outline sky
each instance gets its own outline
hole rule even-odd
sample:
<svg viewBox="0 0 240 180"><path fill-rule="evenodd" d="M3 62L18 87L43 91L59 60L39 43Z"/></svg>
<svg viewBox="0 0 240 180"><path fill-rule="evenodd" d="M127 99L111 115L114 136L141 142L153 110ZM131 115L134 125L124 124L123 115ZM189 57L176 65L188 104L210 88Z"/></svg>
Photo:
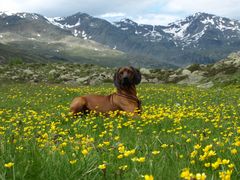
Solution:
<svg viewBox="0 0 240 180"><path fill-rule="evenodd" d="M41 14L48 17L65 17L73 14L78 12L82 12L96 17L103 18L111 22L121 20L119 19L127 18L131 19L136 22L142 24L166 25L177 20L182 19L197 12L203 12L213 14L238 20L240 20L240 0L111 0L113 1L107 0L0 0L0 11L15 12L32 12Z"/></svg>

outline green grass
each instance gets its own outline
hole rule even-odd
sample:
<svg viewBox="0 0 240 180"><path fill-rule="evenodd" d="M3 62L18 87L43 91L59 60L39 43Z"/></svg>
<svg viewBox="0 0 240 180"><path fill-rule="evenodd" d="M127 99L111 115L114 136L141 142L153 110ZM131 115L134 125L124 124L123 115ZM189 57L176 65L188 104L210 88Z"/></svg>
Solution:
<svg viewBox="0 0 240 180"><path fill-rule="evenodd" d="M229 86L225 88L205 89L172 85L152 85L146 84L138 87L138 93L143 103L143 112L139 118L132 118L128 116L112 114L108 116L91 114L76 118L69 115L69 104L73 97L85 94L108 94L115 91L112 85L106 85L90 87L78 87L31 84L0 84L0 179L143 179L146 174L153 175L155 179L180 179L181 172L186 168L195 175L199 173L205 173L208 179L220 179L219 173L230 171L232 179L240 179L240 153L240 101L239 97L240 89L236 86ZM206 167L205 163L215 163L219 157L221 161L218 168ZM198 153L194 158L190 156L194 150ZM135 159L145 157L144 162L139 162ZM199 156L204 155L204 149L206 156L202 162ZM209 150L216 152L213 156L208 155ZM106 169L99 169L101 164L106 164ZM120 170L119 167L127 165L126 170ZM10 167L6 167L10 161L15 164ZM212 145L211 150L206 149L207 145ZM230 160L225 163L222 159ZM202 147L196 149L197 144ZM153 150L158 154L152 154ZM117 158L122 154L123 158Z"/></svg>

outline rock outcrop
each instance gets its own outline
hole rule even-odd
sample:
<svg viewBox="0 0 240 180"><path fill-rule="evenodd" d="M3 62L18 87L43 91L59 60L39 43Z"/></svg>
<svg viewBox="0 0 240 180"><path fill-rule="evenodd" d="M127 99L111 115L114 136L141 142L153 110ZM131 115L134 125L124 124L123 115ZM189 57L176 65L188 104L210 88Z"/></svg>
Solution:
<svg viewBox="0 0 240 180"><path fill-rule="evenodd" d="M94 85L104 83L112 83L113 75L117 68L107 68L101 67L94 65L89 65L71 64L51 63L49 64L19 64L15 65L7 64L2 64L0 67L0 80L7 80L25 82L36 82L59 83L71 84L86 85ZM153 69L141 68L140 71L142 74L142 83L173 83L191 85L195 85L202 88L209 88L217 84L233 84L240 83L240 52L230 54L226 59L225 59L218 62L214 64L206 65L193 64L186 67L175 70Z"/></svg>

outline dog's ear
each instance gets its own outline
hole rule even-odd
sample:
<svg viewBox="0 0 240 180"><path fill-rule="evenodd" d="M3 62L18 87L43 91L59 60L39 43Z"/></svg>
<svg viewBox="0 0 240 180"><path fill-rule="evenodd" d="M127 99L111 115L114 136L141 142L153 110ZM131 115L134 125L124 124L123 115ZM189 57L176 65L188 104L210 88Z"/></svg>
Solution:
<svg viewBox="0 0 240 180"><path fill-rule="evenodd" d="M120 68L118 68L118 69L115 73L113 78L114 84L116 88L120 88L119 75L118 75Z"/></svg>
<svg viewBox="0 0 240 180"><path fill-rule="evenodd" d="M133 80L136 86L137 85L141 82L141 74L139 70L131 66L131 70L132 69L134 73L134 77Z"/></svg>

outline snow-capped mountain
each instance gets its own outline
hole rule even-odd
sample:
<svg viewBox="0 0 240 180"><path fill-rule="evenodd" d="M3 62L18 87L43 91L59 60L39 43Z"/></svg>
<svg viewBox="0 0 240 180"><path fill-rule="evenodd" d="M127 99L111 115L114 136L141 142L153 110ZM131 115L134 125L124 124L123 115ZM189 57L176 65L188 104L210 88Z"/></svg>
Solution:
<svg viewBox="0 0 240 180"><path fill-rule="evenodd" d="M111 49L105 45L79 37L75 37L69 29L74 27L72 26L60 27L42 15L29 13L0 13L0 59L4 62L19 60L19 59L26 62L31 62L62 61L104 65L111 66L117 65L119 66L127 63L130 57L126 54L120 51ZM138 62L133 59L132 65ZM116 61L120 59L122 61Z"/></svg>
<svg viewBox="0 0 240 180"><path fill-rule="evenodd" d="M192 16L190 16L183 20L178 21L174 23L172 23L165 27L163 27L163 31L171 35L171 38L177 42L177 44L185 46L197 46L200 41L205 38L211 39L214 40L223 40L223 38L225 42L233 40L240 37L240 22L238 21L209 14L203 13L197 13ZM211 34L211 37L208 36Z"/></svg>
<svg viewBox="0 0 240 180"><path fill-rule="evenodd" d="M220 40L224 38L224 40L229 40L233 39L240 38L240 23L239 21L204 13L197 13L192 16L187 17L186 19L180 20L176 22L171 23L166 26L155 25L157 26L147 25L138 24L133 21L128 19L124 19L119 22L115 22L114 25L122 30L126 31L137 36L145 37L145 40L156 42L160 41L164 38L174 42L176 46L184 46L182 47L191 46L198 46L199 41L201 41L201 38L205 38L209 34L213 32L215 37L213 40Z"/></svg>
<svg viewBox="0 0 240 180"><path fill-rule="evenodd" d="M62 35L68 35L85 40L95 41L109 47L109 48L119 50L135 56L138 55L143 58L151 59L156 62L165 62L180 66L192 63L210 63L225 57L231 52L236 51L240 49L240 23L239 21L204 13L197 13L182 20L168 24L167 26L155 25L139 24L129 19L124 19L118 22L111 23L105 20L88 15L84 13L79 13L66 17L48 18L37 14L23 13L10 14L6 13L0 13L0 40L5 36L1 32L11 31L15 31L26 35L33 34L39 39L46 37L56 37L61 38Z"/></svg>

